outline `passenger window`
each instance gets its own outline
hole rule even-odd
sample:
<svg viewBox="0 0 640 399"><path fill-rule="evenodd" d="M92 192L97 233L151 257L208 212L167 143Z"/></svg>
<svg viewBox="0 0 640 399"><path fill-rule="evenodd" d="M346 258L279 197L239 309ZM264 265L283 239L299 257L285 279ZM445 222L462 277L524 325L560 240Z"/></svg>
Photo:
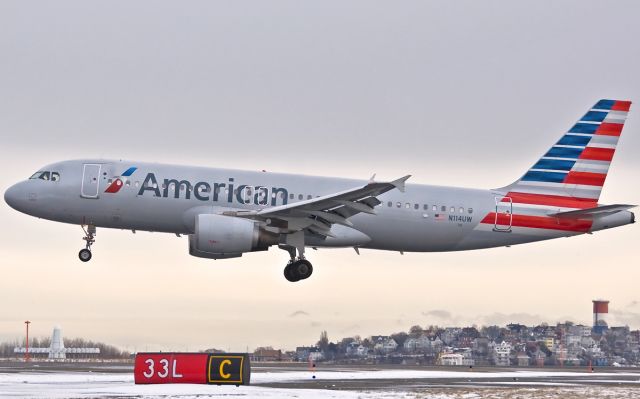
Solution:
<svg viewBox="0 0 640 399"><path fill-rule="evenodd" d="M432 206L432 211L435 211L433 212L437 211L437 206L435 205Z"/></svg>
<svg viewBox="0 0 640 399"><path fill-rule="evenodd" d="M405 206L406 209L409 209L410 207L410 203L406 203Z"/></svg>
<svg viewBox="0 0 640 399"><path fill-rule="evenodd" d="M294 194L292 193L289 194L289 199L292 200L294 199Z"/></svg>
<svg viewBox="0 0 640 399"><path fill-rule="evenodd" d="M419 204L416 203L414 206L414 209L417 210L419 209Z"/></svg>
<svg viewBox="0 0 640 399"><path fill-rule="evenodd" d="M41 172L43 173L39 176L39 179L46 180L46 181L50 180L50 172L46 171L45 172Z"/></svg>
<svg viewBox="0 0 640 399"><path fill-rule="evenodd" d="M60 174L57 172L52 172L51 175L51 180L55 182L59 181L60 179Z"/></svg>
<svg viewBox="0 0 640 399"><path fill-rule="evenodd" d="M131 183L130 182L128 179L126 182L126 186L129 187Z"/></svg>
<svg viewBox="0 0 640 399"><path fill-rule="evenodd" d="M459 213L464 213L464 208L462 207L459 208Z"/></svg>
<svg viewBox="0 0 640 399"><path fill-rule="evenodd" d="M450 211L451 213L455 213L455 207L451 206L453 207L450 207Z"/></svg>
<svg viewBox="0 0 640 399"><path fill-rule="evenodd" d="M392 201L389 201L388 203L388 207L392 207L393 204Z"/></svg>
<svg viewBox="0 0 640 399"><path fill-rule="evenodd" d="M304 197L303 194L299 194L298 196L298 200L303 200Z"/></svg>
<svg viewBox="0 0 640 399"><path fill-rule="evenodd" d="M472 214L473 212L473 208L469 208L468 211L469 214Z"/></svg>
<svg viewBox="0 0 640 399"><path fill-rule="evenodd" d="M313 198L312 195L308 195L307 198L309 200Z"/></svg>
<svg viewBox="0 0 640 399"><path fill-rule="evenodd" d="M424 204L423 209L423 210L428 211L429 207L428 204Z"/></svg>
<svg viewBox="0 0 640 399"><path fill-rule="evenodd" d="M139 187L139 181L135 181L135 187Z"/></svg>
<svg viewBox="0 0 640 399"><path fill-rule="evenodd" d="M441 212L446 212L446 206L441 206Z"/></svg>
<svg viewBox="0 0 640 399"><path fill-rule="evenodd" d="M402 205L401 202L397 202L396 206L397 204L397 208L401 208Z"/></svg>

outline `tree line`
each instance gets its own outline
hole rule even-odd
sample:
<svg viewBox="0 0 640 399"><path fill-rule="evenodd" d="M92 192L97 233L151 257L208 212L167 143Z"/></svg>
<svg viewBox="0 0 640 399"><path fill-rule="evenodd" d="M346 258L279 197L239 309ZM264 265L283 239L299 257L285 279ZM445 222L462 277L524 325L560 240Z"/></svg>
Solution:
<svg viewBox="0 0 640 399"><path fill-rule="evenodd" d="M115 346L89 340L82 338L63 338L64 346L67 348L77 348L81 347L86 348L100 348L100 354L95 356L104 359L128 359L131 355L129 352L121 350ZM15 357L14 348L17 347L25 347L27 342L23 339L0 343L0 357L4 358ZM29 347L43 347L48 348L51 344L51 337L35 337L29 339Z"/></svg>

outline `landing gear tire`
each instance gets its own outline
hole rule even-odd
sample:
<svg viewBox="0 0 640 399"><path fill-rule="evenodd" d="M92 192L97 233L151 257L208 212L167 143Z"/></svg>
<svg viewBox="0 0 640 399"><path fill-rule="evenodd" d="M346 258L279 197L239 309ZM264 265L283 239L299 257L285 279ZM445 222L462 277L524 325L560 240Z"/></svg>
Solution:
<svg viewBox="0 0 640 399"><path fill-rule="evenodd" d="M87 262L92 258L92 254L90 250L88 249L84 249L80 250L78 255L80 260L83 262Z"/></svg>
<svg viewBox="0 0 640 399"><path fill-rule="evenodd" d="M312 265L309 261L305 259L302 259L296 262L296 264L295 269L294 269L298 276L301 281L310 277L313 271L313 269Z"/></svg>
<svg viewBox="0 0 640 399"><path fill-rule="evenodd" d="M284 271L284 275L287 280L291 282L295 282L309 278L313 272L313 268L310 262L305 259L301 259L290 263L285 267Z"/></svg>
<svg viewBox="0 0 640 399"><path fill-rule="evenodd" d="M85 248L79 251L78 255L79 259L83 262L88 262L92 258L91 245L95 243L95 239L96 229L94 225L87 225L86 229L84 224L82 228L86 236L82 238L85 242Z"/></svg>
<svg viewBox="0 0 640 399"><path fill-rule="evenodd" d="M294 267L295 261L294 263L290 263L285 267L284 271L284 275L287 281L292 282L296 282L300 280L297 275L297 274L294 269Z"/></svg>

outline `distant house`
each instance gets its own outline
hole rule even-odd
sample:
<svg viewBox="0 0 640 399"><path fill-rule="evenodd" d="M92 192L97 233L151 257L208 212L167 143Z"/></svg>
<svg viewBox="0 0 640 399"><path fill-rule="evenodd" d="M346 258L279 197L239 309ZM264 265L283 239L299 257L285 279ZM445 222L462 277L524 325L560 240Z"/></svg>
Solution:
<svg viewBox="0 0 640 399"><path fill-rule="evenodd" d="M535 366L541 367L544 366L545 362L546 362L547 356L544 352L538 349L536 351L532 353L531 358L531 360Z"/></svg>
<svg viewBox="0 0 640 399"><path fill-rule="evenodd" d="M359 357L365 357L369 355L369 348L366 347L362 345L359 345L357 349L356 354Z"/></svg>
<svg viewBox="0 0 640 399"><path fill-rule="evenodd" d="M440 356L440 364L444 366L462 366L464 358L462 354L456 353L450 353L448 354L444 354Z"/></svg>
<svg viewBox="0 0 640 399"><path fill-rule="evenodd" d="M522 352L519 352L516 358L518 366L522 367L526 367L530 365L530 358L526 353Z"/></svg>
<svg viewBox="0 0 640 399"><path fill-rule="evenodd" d="M377 352L388 353L392 352L396 350L398 346L397 342L392 338L388 336L372 336L370 341L374 344L374 348Z"/></svg>
<svg viewBox="0 0 640 399"><path fill-rule="evenodd" d="M302 362L316 360L322 358L322 354L319 348L314 346L309 347L297 347L296 352L295 359Z"/></svg>
<svg viewBox="0 0 640 399"><path fill-rule="evenodd" d="M357 356L358 347L362 345L359 342L355 341L353 341L348 344L345 351L346 356Z"/></svg>
<svg viewBox="0 0 640 399"><path fill-rule="evenodd" d="M468 348L463 350L459 350L454 353L445 353L441 355L439 359L439 363L444 366L473 366L475 363L472 357L472 351Z"/></svg>
<svg viewBox="0 0 640 399"><path fill-rule="evenodd" d="M418 338L411 338L411 337L406 339L403 345L403 348L405 351L410 353L415 352L419 349Z"/></svg>
<svg viewBox="0 0 640 399"><path fill-rule="evenodd" d="M353 341L347 345L346 352L346 356L351 357L364 357L368 356L369 352L369 349L357 341Z"/></svg>
<svg viewBox="0 0 640 399"><path fill-rule="evenodd" d="M422 352L431 349L434 343L427 334L423 334L416 338L408 338L405 342L403 346L404 350L409 353Z"/></svg>
<svg viewBox="0 0 640 399"><path fill-rule="evenodd" d="M445 329L444 330L440 335L440 338L444 344L449 345L450 345L455 341L456 341L458 337L461 332L461 328L454 328L450 327Z"/></svg>
<svg viewBox="0 0 640 399"><path fill-rule="evenodd" d="M494 344L493 351L493 358L495 366L504 366L502 367L510 366L510 355L512 347L511 344L503 341L499 344Z"/></svg>
<svg viewBox="0 0 640 399"><path fill-rule="evenodd" d="M257 362L266 362L283 361L283 354L281 350L277 350L269 348L258 348L254 353L250 355L250 360Z"/></svg>

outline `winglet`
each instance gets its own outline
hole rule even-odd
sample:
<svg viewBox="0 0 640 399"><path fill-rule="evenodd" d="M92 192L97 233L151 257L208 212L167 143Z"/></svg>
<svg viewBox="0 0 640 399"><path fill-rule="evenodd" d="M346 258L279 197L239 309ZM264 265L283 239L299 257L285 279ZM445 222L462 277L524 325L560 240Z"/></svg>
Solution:
<svg viewBox="0 0 640 399"><path fill-rule="evenodd" d="M400 178L389 183L396 187L399 191L404 192L405 192L405 183L411 176L412 175L407 175L405 176Z"/></svg>

